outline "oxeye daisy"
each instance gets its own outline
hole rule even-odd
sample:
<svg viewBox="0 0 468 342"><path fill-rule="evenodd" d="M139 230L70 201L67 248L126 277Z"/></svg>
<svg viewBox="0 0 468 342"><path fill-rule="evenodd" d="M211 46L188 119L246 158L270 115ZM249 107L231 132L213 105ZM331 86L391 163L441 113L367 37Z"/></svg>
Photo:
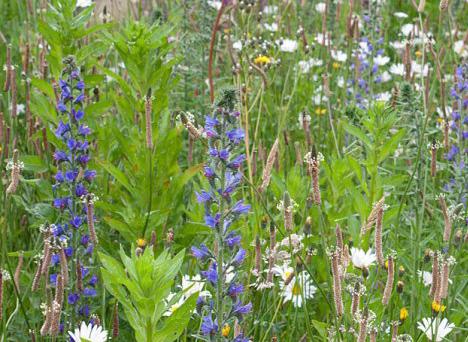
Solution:
<svg viewBox="0 0 468 342"><path fill-rule="evenodd" d="M449 322L445 317L441 320L437 318L433 319L434 318L423 318L422 321L417 323L417 328L423 332L430 341L440 342L452 331L455 326L453 323L449 323Z"/></svg>
<svg viewBox="0 0 468 342"><path fill-rule="evenodd" d="M317 289L312 284L310 276L306 271L303 271L296 276L286 285L283 281L282 283L284 302L291 301L295 307L302 307L304 301L313 297Z"/></svg>
<svg viewBox="0 0 468 342"><path fill-rule="evenodd" d="M351 250L351 260L354 266L355 267L361 269L366 269L370 267L376 260L376 256L372 251L372 249L370 249L366 252L364 252L364 250L352 247Z"/></svg>
<svg viewBox="0 0 468 342"><path fill-rule="evenodd" d="M68 333L70 336L71 341L76 342L103 342L107 341L108 332L100 326L89 324L88 325L83 321L78 329L77 327L74 332L69 331Z"/></svg>

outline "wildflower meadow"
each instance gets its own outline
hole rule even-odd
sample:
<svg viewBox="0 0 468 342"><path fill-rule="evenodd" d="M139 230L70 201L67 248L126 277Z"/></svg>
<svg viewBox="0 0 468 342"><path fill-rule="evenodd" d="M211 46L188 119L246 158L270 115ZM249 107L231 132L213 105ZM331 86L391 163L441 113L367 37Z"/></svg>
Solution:
<svg viewBox="0 0 468 342"><path fill-rule="evenodd" d="M93 342L117 341L132 342L244 342L369 341L410 342L468 341L468 0L0 0L0 234L0 342L46 341Z"/></svg>

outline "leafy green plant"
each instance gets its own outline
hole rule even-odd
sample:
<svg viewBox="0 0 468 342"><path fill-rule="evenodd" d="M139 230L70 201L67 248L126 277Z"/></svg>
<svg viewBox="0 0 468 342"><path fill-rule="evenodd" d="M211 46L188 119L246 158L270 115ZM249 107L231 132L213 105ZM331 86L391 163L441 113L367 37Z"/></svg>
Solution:
<svg viewBox="0 0 468 342"><path fill-rule="evenodd" d="M168 317L163 320L163 316L171 306L179 300L183 293L179 293L169 301L164 301L170 293L175 278L181 267L184 256L184 251L179 252L175 257L171 257L166 250L155 258L152 248L146 248L144 252L138 256L134 253L129 257L121 247L120 252L121 263L117 260L105 254L99 253L102 264L102 273L105 287L123 306L128 321L135 333L136 341L163 341L168 342L173 341L181 335L188 323L198 296L197 292L192 295Z"/></svg>

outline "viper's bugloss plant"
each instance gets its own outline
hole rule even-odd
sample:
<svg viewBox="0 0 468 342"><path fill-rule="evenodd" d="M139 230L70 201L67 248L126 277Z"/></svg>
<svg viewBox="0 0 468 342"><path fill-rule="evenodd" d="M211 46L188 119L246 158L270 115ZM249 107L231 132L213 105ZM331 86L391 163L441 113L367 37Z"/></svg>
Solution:
<svg viewBox="0 0 468 342"><path fill-rule="evenodd" d="M244 133L238 123L240 114L235 108L237 100L237 92L233 90L224 90L211 116L207 116L204 129L208 144L208 160L204 167L204 175L208 181L209 188L196 193L198 202L203 204L205 208L205 224L212 229L214 246L212 250L203 244L198 247L192 247L192 254L206 266L205 270L200 273L211 285L212 299L208 301L204 298L198 298L198 310L202 317L201 331L205 341L247 341L242 333L231 332L232 325L238 325L245 315L249 313L252 307L251 303L243 304L240 297L245 289L240 281L238 270L245 258L246 252L241 246L241 236L232 227L234 223L242 215L248 214L251 205L245 204L243 200L235 200L235 194L242 181L241 167L246 155L240 153L240 145L244 138Z"/></svg>
<svg viewBox="0 0 468 342"><path fill-rule="evenodd" d="M90 143L87 139L91 132L89 128L84 122L84 114L85 86L77 66L73 57L68 57L63 60L65 65L59 82L60 92L57 108L60 118L54 133L59 142L54 155L57 171L55 175L55 182L52 187L54 198L52 205L58 212L55 224L44 223L42 230L44 237L44 253L40 266L41 270L37 273L33 286L33 290L37 289L41 276L45 277L46 292L50 293L55 287L55 298L52 302L46 300L46 315L44 324L41 330L42 335L58 335L55 326L59 325L60 332L71 330L78 322L91 320L92 300L97 294L98 277L93 271L93 251L98 241L94 225L94 202L96 198L89 188L97 172L88 168Z"/></svg>

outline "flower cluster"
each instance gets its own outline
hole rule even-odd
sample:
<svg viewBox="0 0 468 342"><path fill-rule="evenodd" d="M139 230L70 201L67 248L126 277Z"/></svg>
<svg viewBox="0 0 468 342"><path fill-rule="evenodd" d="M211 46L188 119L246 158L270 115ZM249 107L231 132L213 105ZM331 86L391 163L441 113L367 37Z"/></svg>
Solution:
<svg viewBox="0 0 468 342"><path fill-rule="evenodd" d="M217 103L217 107L211 116L207 116L204 128L209 146L209 158L204 168L204 175L208 181L210 188L196 193L198 202L203 204L205 209L205 224L211 228L215 238L213 251L204 244L197 247L192 247L192 254L207 267L201 274L211 286L212 300L208 301L206 297L199 297L197 309L202 316L201 332L210 339L214 338L218 340L247 341L241 333L235 332L231 334L231 326L241 321L245 315L249 313L252 307L251 303L243 304L240 297L244 290L243 284L239 282L237 270L244 260L247 252L241 247L241 236L232 228L235 221L243 215L248 214L250 207L241 200L235 201L233 197L241 182L242 177L240 169L245 156L237 152L244 137L244 131L237 126L240 113L235 110L237 92L233 90L225 90Z"/></svg>
<svg viewBox="0 0 468 342"><path fill-rule="evenodd" d="M93 253L97 240L94 224L94 202L96 198L88 189L96 175L96 171L88 169L90 144L87 138L91 132L88 126L83 123L84 113L83 104L85 97L84 92L85 86L72 56L64 60L65 66L58 85L61 91L57 109L61 118L54 133L61 143L62 148L55 151L54 157L57 167L53 189L54 198L53 205L58 211L58 218L56 224L44 225L43 231L45 238L44 256L42 262L42 268L47 270L47 282L58 291L60 286L64 288L68 305L62 305L70 310L62 320L68 324L73 324L72 320L86 321L90 319L90 299L98 294L96 288L98 281L98 276L92 272ZM64 329L63 323L60 330Z"/></svg>

